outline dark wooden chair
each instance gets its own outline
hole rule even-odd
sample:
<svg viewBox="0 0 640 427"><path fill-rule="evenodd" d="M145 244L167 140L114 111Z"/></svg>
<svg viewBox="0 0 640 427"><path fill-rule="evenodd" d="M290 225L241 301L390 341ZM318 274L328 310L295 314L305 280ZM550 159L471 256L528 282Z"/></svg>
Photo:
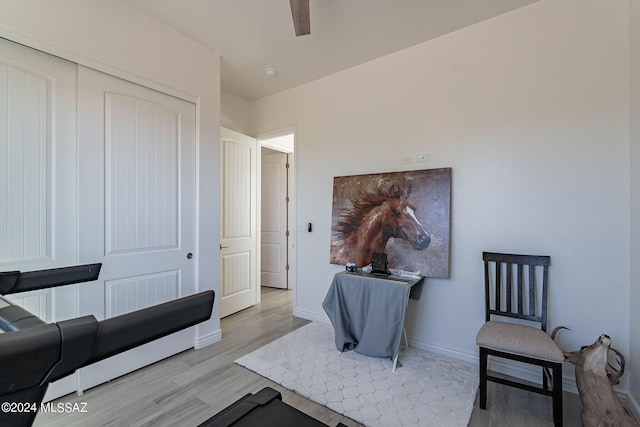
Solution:
<svg viewBox="0 0 640 427"><path fill-rule="evenodd" d="M483 252L485 283L485 302L486 322L481 328L477 335L476 341L479 347L480 361L479 407L486 410L488 381L499 383L552 397L554 426L558 427L563 425L562 408L562 366L564 359L563 353L546 331L547 326L548 272L550 256L520 255ZM504 358L535 365L542 368L542 387L488 374L488 355L500 358ZM496 317L504 321L491 320Z"/></svg>

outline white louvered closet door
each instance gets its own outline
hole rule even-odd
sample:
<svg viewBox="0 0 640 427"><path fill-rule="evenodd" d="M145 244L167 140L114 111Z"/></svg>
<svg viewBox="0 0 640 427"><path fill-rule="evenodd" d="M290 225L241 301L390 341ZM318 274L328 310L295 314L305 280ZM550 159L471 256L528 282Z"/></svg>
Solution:
<svg viewBox="0 0 640 427"><path fill-rule="evenodd" d="M80 258L82 262L103 262L99 281L81 288L79 298L82 315L93 314L100 320L195 293L195 265L197 257L195 248L195 104L84 67L78 66L79 154L79 198ZM194 342L194 330L190 328L82 369L80 373L80 391L88 388L191 347Z"/></svg>
<svg viewBox="0 0 640 427"><path fill-rule="evenodd" d="M76 64L0 38L0 271L30 271L78 264L77 243L77 193L76 84ZM77 295L79 284L16 294L6 297L47 322L54 322L78 316ZM50 385L46 398L51 399L76 390L76 374Z"/></svg>

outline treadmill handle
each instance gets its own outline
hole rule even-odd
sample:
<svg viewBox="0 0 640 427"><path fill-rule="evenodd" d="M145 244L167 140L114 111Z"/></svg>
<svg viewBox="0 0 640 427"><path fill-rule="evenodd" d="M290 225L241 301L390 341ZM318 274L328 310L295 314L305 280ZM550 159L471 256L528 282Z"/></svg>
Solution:
<svg viewBox="0 0 640 427"><path fill-rule="evenodd" d="M210 319L212 312L214 300L214 292L209 290L154 306L100 321L96 335L89 358L84 365L88 365L178 331Z"/></svg>

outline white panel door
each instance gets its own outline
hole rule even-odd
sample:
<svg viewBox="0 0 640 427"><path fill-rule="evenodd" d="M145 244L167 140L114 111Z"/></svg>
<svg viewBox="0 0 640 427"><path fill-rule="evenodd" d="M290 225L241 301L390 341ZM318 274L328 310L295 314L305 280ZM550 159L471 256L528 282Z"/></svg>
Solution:
<svg viewBox="0 0 640 427"><path fill-rule="evenodd" d="M195 292L195 170L195 105L162 93L80 66L78 70L80 233L80 257L82 262L103 262L99 281L80 288L80 315L93 314L100 320L185 296ZM82 369L80 373L80 391L193 346L193 327Z"/></svg>
<svg viewBox="0 0 640 427"><path fill-rule="evenodd" d="M222 128L221 133L221 222L220 265L221 277L220 316L224 317L251 306L259 302L257 278L259 267L257 260L257 143L256 139Z"/></svg>
<svg viewBox="0 0 640 427"><path fill-rule="evenodd" d="M0 271L18 270L27 271L59 267L77 264L77 207L76 64L0 38ZM9 299L47 322L54 322L78 316L77 297L78 284L55 288L10 295ZM50 386L46 396L48 400L76 390L76 375L73 374L56 382Z"/></svg>
<svg viewBox="0 0 640 427"><path fill-rule="evenodd" d="M267 154L263 153L261 158L261 285L285 289L287 288L287 266L288 262L287 251L287 212L288 208L287 179L287 171L288 155L284 153L275 153Z"/></svg>

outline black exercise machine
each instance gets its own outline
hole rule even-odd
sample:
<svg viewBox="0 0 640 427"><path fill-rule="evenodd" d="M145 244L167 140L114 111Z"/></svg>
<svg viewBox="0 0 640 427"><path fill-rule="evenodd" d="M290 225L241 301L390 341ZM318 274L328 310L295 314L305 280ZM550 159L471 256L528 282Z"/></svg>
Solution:
<svg viewBox="0 0 640 427"><path fill-rule="evenodd" d="M97 280L102 264L83 265L22 273L18 271L0 273L0 337L0 403L16 406L20 411L10 412L11 406L2 407L10 411L0 411L0 426L31 426L46 392L49 383L68 375L80 368L178 331L209 319L213 309L214 291L206 291L101 321L89 316L48 324L29 312L5 299L2 295ZM27 407L33 410L22 410Z"/></svg>
<svg viewBox="0 0 640 427"><path fill-rule="evenodd" d="M21 307L2 297L9 294L97 280L102 264L88 264L75 266L28 272L13 271L0 273L0 379L0 404L28 410L10 411L0 410L0 426L27 427L32 425L49 384L81 368L209 319L211 315L215 296L213 290L203 292L100 321L92 315L48 324ZM327 427L327 425L282 402L282 394L266 386L255 394L248 394L199 426L204 427L244 427L267 426L290 427ZM341 423L336 427L346 427Z"/></svg>
<svg viewBox="0 0 640 427"><path fill-rule="evenodd" d="M327 427L327 425L282 402L282 397L280 393L270 387L266 387L254 394L248 394L206 421L202 423L197 427L255 427L259 426L280 427ZM339 423L336 427L347 427L343 424Z"/></svg>

